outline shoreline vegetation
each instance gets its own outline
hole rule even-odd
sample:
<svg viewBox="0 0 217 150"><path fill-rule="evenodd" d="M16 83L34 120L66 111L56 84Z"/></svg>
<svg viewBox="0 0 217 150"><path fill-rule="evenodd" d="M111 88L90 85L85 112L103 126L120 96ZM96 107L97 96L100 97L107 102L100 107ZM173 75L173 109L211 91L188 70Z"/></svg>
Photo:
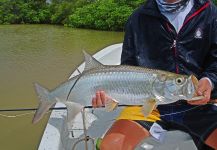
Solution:
<svg viewBox="0 0 217 150"><path fill-rule="evenodd" d="M147 0L48 0L0 0L0 24L47 24L62 25L75 28L83 28L100 30L115 31L123 31L126 22L128 18L134 10L145 2Z"/></svg>

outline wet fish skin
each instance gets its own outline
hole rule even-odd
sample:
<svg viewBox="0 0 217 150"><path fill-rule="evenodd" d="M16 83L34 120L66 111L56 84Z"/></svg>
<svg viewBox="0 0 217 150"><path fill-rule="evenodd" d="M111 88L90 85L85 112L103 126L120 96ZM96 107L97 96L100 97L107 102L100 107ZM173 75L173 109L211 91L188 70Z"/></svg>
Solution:
<svg viewBox="0 0 217 150"><path fill-rule="evenodd" d="M52 105L58 102L64 103L67 107L68 111L68 119L70 123L78 112L79 113L84 106L91 106L91 98L95 95L96 91L102 90L106 92L109 96L117 100L117 104L132 105L144 105L143 108L148 110L149 105L148 107L145 102L151 100L155 99L156 105L167 104L172 103L181 99L189 100L193 98L195 93L196 86L198 81L193 75L189 76L177 74L160 70L151 69L140 67L120 65L114 66L107 66L103 65L86 53L84 53L85 57L85 63L86 65L84 70L81 74L76 76L62 84L50 92L38 84L35 84L35 88L40 100L39 108L38 108L33 119L33 124L39 121Z"/></svg>

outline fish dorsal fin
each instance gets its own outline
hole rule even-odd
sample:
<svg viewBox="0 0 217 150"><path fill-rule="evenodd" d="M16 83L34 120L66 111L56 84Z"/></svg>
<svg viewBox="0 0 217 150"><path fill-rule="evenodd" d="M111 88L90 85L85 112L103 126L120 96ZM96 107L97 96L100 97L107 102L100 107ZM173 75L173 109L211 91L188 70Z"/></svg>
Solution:
<svg viewBox="0 0 217 150"><path fill-rule="evenodd" d="M85 71L95 68L104 68L105 66L101 63L98 61L93 57L85 51L83 51L85 60L85 66L84 71Z"/></svg>

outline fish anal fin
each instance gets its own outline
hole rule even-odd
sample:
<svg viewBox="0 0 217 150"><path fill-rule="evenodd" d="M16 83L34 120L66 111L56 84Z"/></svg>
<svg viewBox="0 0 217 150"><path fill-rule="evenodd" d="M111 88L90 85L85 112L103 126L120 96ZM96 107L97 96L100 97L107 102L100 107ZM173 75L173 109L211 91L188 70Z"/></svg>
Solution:
<svg viewBox="0 0 217 150"><path fill-rule="evenodd" d="M75 118L77 114L81 112L84 106L81 105L81 104L69 101L63 103L66 105L67 109L67 120L68 128L72 127L73 125L74 118Z"/></svg>
<svg viewBox="0 0 217 150"><path fill-rule="evenodd" d="M149 114L150 115L151 112L155 109L156 105L156 100L154 99L148 99L150 100L145 100L144 105L142 107L142 112L146 118Z"/></svg>
<svg viewBox="0 0 217 150"><path fill-rule="evenodd" d="M119 104L117 100L111 98L109 99L105 102L105 105L106 111L110 112L114 110L118 105Z"/></svg>

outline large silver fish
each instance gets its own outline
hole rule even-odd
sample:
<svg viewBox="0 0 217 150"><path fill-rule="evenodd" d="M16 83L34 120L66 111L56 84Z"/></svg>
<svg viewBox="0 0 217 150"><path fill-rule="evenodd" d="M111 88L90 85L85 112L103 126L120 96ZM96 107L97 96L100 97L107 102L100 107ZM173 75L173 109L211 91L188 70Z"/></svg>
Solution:
<svg viewBox="0 0 217 150"><path fill-rule="evenodd" d="M91 98L95 95L96 91L101 90L105 91L112 99L108 100L106 104L106 109L110 110L114 109L118 105L143 105L143 112L146 117L153 109L156 105L167 104L172 103L181 99L186 100L196 100L202 97L195 97L195 92L197 85L198 80L192 75L189 76L176 74L174 73L158 70L151 69L140 67L122 65L112 66L104 65L99 62L91 56L84 52L85 58L85 67L84 71L80 74L65 82L50 92L38 84L35 84L36 91L40 99L39 109L37 110L33 119L33 123L38 122L49 109L51 106L57 102L62 102L67 106L68 114L68 120L71 121L81 110L85 106L91 106Z"/></svg>

